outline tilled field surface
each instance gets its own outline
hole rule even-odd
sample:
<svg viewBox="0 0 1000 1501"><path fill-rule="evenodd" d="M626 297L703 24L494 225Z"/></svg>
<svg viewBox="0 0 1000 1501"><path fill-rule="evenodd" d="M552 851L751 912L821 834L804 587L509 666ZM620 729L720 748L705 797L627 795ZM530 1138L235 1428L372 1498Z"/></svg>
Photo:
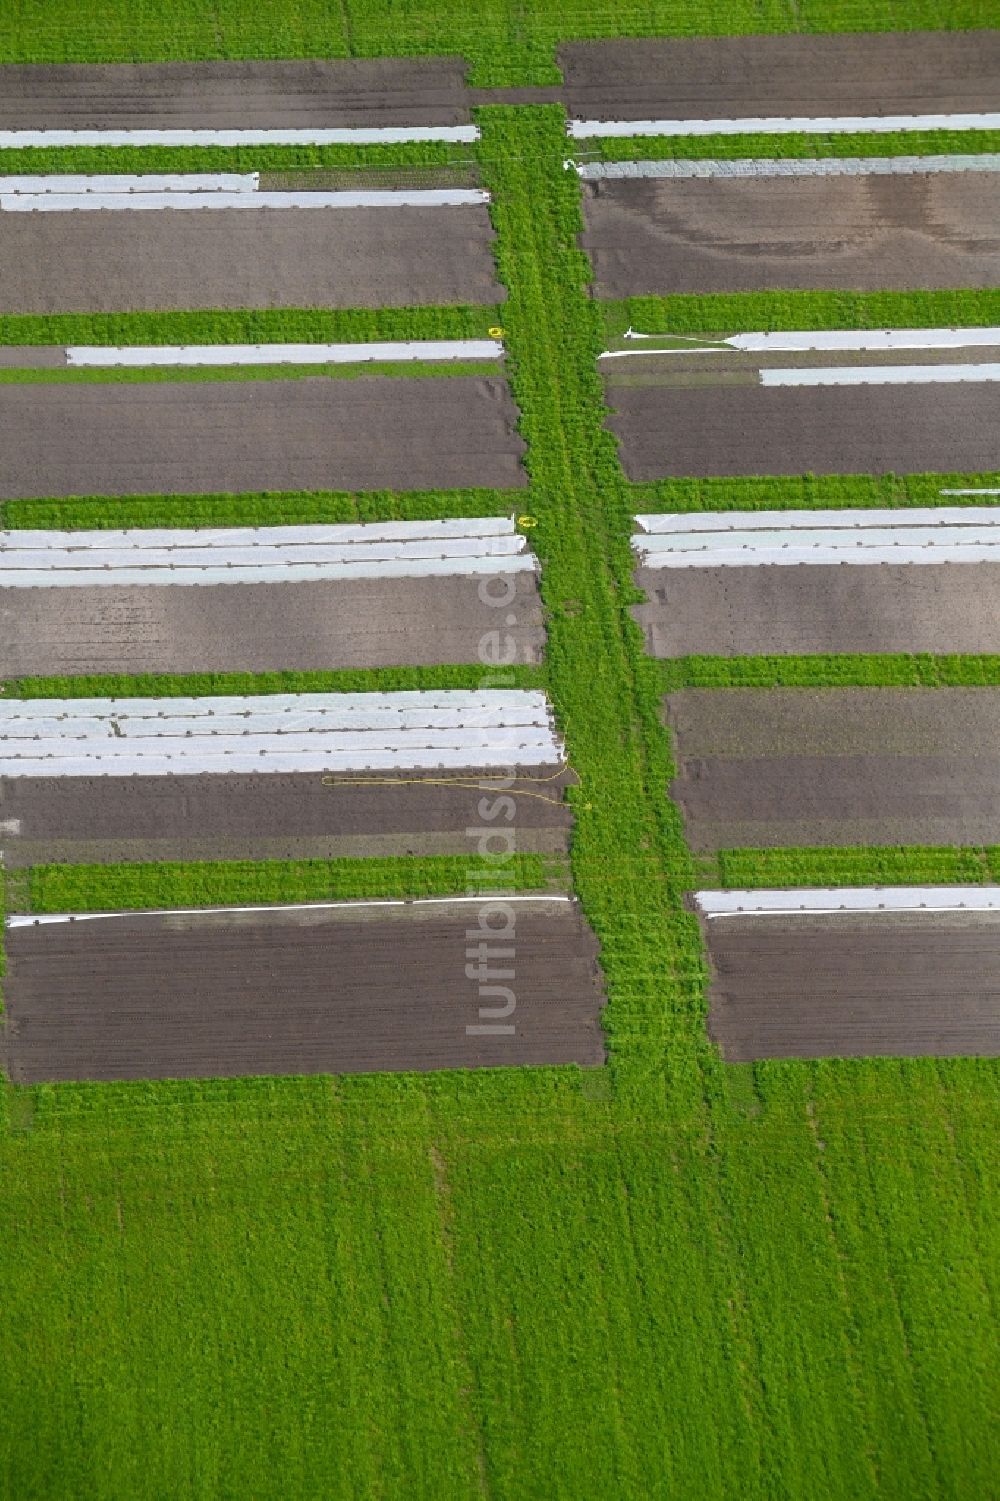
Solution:
<svg viewBox="0 0 1000 1501"><path fill-rule="evenodd" d="M987 472L996 461L995 433L1000 404L997 384L973 382L944 385L902 385L766 388L758 385L628 386L616 382L607 394L615 413L608 424L619 439L622 462L630 480L644 482L666 477L707 476L948 472Z"/></svg>
<svg viewBox="0 0 1000 1501"><path fill-rule="evenodd" d="M707 119L737 117L856 115L995 111L996 80L1000 72L1000 31L886 34L753 36L671 39L625 39L564 44L557 53L565 78L564 98L572 116L605 119Z"/></svg>
<svg viewBox="0 0 1000 1501"><path fill-rule="evenodd" d="M369 307L500 302L505 295L497 284L491 246L493 237L486 206L465 205L458 207L326 208L237 208L124 212L15 213L0 215L0 313L292 307Z"/></svg>
<svg viewBox="0 0 1000 1501"><path fill-rule="evenodd" d="M706 924L711 977L709 989L709 1030L729 1061L791 1057L1000 1055L1000 914L940 913L812 917L727 918Z"/></svg>
<svg viewBox="0 0 1000 1501"><path fill-rule="evenodd" d="M13 929L7 933L6 1026L0 1038L10 1076L16 1081L227 1076L570 1063L600 1065L604 1060L597 944L575 903L539 902L498 909L472 904L111 919ZM514 955L489 961L515 996L480 994L478 978L466 974L469 947L475 971L479 941ZM468 1030L485 1025L512 1029L489 1035ZM494 1007L494 1017L480 1016L480 1007ZM513 931L499 935L514 913Z"/></svg>
<svg viewBox="0 0 1000 1501"><path fill-rule="evenodd" d="M0 590L0 677L327 669L470 663L478 661L483 640L500 630L505 655L515 649L518 663L541 661L545 630L535 574L509 575L517 594L502 612L483 601L477 577L407 578L190 586L79 587Z"/></svg>
<svg viewBox="0 0 1000 1501"><path fill-rule="evenodd" d="M798 179L628 180L584 184L586 230L580 243L592 258L598 294L605 297L742 290L843 288L857 290L992 286L1000 280L1000 173Z"/></svg>
<svg viewBox="0 0 1000 1501"><path fill-rule="evenodd" d="M552 766L524 769L511 790L479 771L442 773L442 780L421 772L332 777L329 783L312 774L206 775L168 777L7 779L3 784L0 823L5 863L11 868L62 860L102 863L161 858L191 859L310 858L396 854L459 853L565 850L573 817L561 794L576 779L566 770ZM508 793L514 797L513 811L496 800Z"/></svg>
<svg viewBox="0 0 1000 1501"><path fill-rule="evenodd" d="M1000 842L1000 692L990 689L849 689L687 690L669 695L665 712L674 736L679 771L669 793L682 808L689 843L697 850L743 847L990 844Z"/></svg>
<svg viewBox="0 0 1000 1501"><path fill-rule="evenodd" d="M639 568L635 583L646 592L647 601L632 611L644 632L647 649L653 656L914 652L974 654L1000 652L1000 565L986 563L954 565L814 565L663 569Z"/></svg>
<svg viewBox="0 0 1000 1501"><path fill-rule="evenodd" d="M0 499L97 494L194 493L308 489L423 489L521 486L526 480L520 461L524 445L516 430L517 412L505 381L490 377L329 379L306 377L298 380L0 385L0 430L4 435L4 464L0 480Z"/></svg>

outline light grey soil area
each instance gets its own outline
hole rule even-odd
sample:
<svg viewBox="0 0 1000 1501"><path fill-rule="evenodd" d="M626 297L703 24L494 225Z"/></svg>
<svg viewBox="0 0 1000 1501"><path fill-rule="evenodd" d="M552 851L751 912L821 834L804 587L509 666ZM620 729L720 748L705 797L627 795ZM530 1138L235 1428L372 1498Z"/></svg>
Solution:
<svg viewBox="0 0 1000 1501"><path fill-rule="evenodd" d="M986 287L1000 282L1000 174L975 174L795 179L625 180L584 184L586 229L580 244L591 255L598 294L602 297L774 289L882 289Z"/></svg>
<svg viewBox="0 0 1000 1501"><path fill-rule="evenodd" d="M996 914L909 914L889 916L859 916L735 918L705 924L710 963L709 1032L729 1061L792 1057L1000 1055L1000 917Z"/></svg>
<svg viewBox="0 0 1000 1501"><path fill-rule="evenodd" d="M563 44L557 54L565 79L564 95L571 116L601 119L700 119L781 116L870 115L995 111L1000 70L1000 30L974 31L718 37L671 39L626 39Z"/></svg>
<svg viewBox="0 0 1000 1501"><path fill-rule="evenodd" d="M494 378L363 378L347 381L308 377L296 380L0 385L0 429L5 447L0 499L81 495L175 494L310 489L428 489L520 486L526 482L520 461L524 445L516 430L517 413L505 381Z"/></svg>
<svg viewBox="0 0 1000 1501"><path fill-rule="evenodd" d="M13 213L0 215L0 313L99 312L176 309L370 307L499 302L505 295L497 283L491 246L493 237L486 206L465 205L457 207L168 209L160 211L85 211L62 213Z"/></svg>
<svg viewBox="0 0 1000 1501"><path fill-rule="evenodd" d="M996 427L1000 416L1000 384L984 382L944 384L766 388L758 385L612 387L607 399L616 412L608 424L619 440L622 460L629 480L643 482L670 477L939 472L986 472L996 465Z"/></svg>
<svg viewBox="0 0 1000 1501"><path fill-rule="evenodd" d="M573 817L563 791L576 780L564 767L510 768L514 783L506 787L502 775L489 777L481 771L405 772L325 778L315 774L217 775L110 778L8 778L0 783L0 833L5 863L10 869L48 862L110 863L157 859L286 859L458 853L505 856L518 851L560 852L566 848Z"/></svg>
<svg viewBox="0 0 1000 1501"><path fill-rule="evenodd" d="M667 569L640 568L635 583L646 592L647 602L632 609L644 633L647 651L656 657L905 652L956 653L1000 653L1000 565L983 563L956 565L812 565Z"/></svg>
<svg viewBox="0 0 1000 1501"><path fill-rule="evenodd" d="M0 589L0 677L331 669L479 662L482 644L489 637L493 652L523 663L540 662L544 645L543 616L535 574L510 576L518 591L503 616L480 596L480 579L474 577L365 579L330 582L234 584L213 586L98 588Z"/></svg>
<svg viewBox="0 0 1000 1501"><path fill-rule="evenodd" d="M212 61L94 65L7 65L0 68L0 129L227 129L246 128L438 125L467 123L471 118L464 80L466 65L460 57L437 58L276 61Z"/></svg>
<svg viewBox="0 0 1000 1501"><path fill-rule="evenodd" d="M698 851L748 847L991 844L1000 842L1000 691L992 689L691 689L669 695L665 714L674 737L678 773L668 790L683 812L688 842Z"/></svg>
<svg viewBox="0 0 1000 1501"><path fill-rule="evenodd" d="M11 1078L19 1082L331 1073L541 1064L603 1064L604 1046L599 1017L604 1002L596 941L575 904L549 901L505 906L449 905L161 918L149 916L15 929L7 933L6 1024L0 1032L0 1045ZM508 987L481 992L476 967L480 939L492 950L516 949L516 964L491 960L494 969L514 971ZM472 976L467 973L466 948L473 950Z"/></svg>

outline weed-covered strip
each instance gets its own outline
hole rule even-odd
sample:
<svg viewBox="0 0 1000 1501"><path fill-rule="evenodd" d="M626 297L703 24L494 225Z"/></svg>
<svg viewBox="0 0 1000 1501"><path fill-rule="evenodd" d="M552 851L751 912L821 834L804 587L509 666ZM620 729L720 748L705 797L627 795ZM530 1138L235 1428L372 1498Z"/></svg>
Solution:
<svg viewBox="0 0 1000 1501"><path fill-rule="evenodd" d="M500 361L454 361L385 362L369 361L352 364L304 364L211 366L43 368L0 368L0 384L111 384L204 383L290 380L324 378L337 380L469 378L503 375L503 367Z"/></svg>
<svg viewBox="0 0 1000 1501"><path fill-rule="evenodd" d="M324 170L350 170L358 173L358 188L365 186L363 173L421 169L466 168L472 165L471 147L467 143L414 142L388 145L265 146L207 147L173 146L113 147L91 146L0 148L0 175L52 175L69 174L127 175L230 172L237 173Z"/></svg>
<svg viewBox="0 0 1000 1501"><path fill-rule="evenodd" d="M501 306L456 305L388 308L213 310L102 313L0 314L0 346L177 346L211 344L342 343L413 340L486 338L491 327L503 325Z"/></svg>
<svg viewBox="0 0 1000 1501"><path fill-rule="evenodd" d="M340 693L456 690L474 690L483 686L483 665L445 665L421 667L389 667L319 671L286 671L261 674L245 673L156 674L0 679L0 690L5 698L37 699L41 698L235 696L300 693ZM538 689L547 686L544 667L532 665L515 665L503 670L511 688Z"/></svg>
<svg viewBox="0 0 1000 1501"><path fill-rule="evenodd" d="M721 850L714 856L701 857L698 885L732 889L816 887L899 886L996 883L1000 874L1000 847L927 846L892 847L739 849Z"/></svg>
<svg viewBox="0 0 1000 1501"><path fill-rule="evenodd" d="M1000 503L1000 472L989 473L889 475L820 475L732 478L720 477L668 479L630 487L635 513L836 508L885 508L940 505L944 506L987 505ZM946 496L940 492L950 489L995 490L995 495Z"/></svg>
<svg viewBox="0 0 1000 1501"><path fill-rule="evenodd" d="M343 492L303 491L109 497L46 498L0 501L0 529L17 530L113 529L150 527L247 526L325 524L499 516L511 516L521 497L513 499L510 492L486 489L416 492Z"/></svg>
<svg viewBox="0 0 1000 1501"><path fill-rule="evenodd" d="M577 148L570 153L578 163L598 159L602 161L865 158L1000 153L1000 130L952 130L944 129L907 132L823 134L798 133L780 134L737 134L602 138L572 143Z"/></svg>
<svg viewBox="0 0 1000 1501"><path fill-rule="evenodd" d="M843 291L781 291L641 296L601 303L607 339L619 339L629 327L648 334L730 335L740 332L839 329L866 329L989 326L1000 325L1000 289L978 289L857 292Z"/></svg>
<svg viewBox="0 0 1000 1501"><path fill-rule="evenodd" d="M1000 687L1000 655L862 654L819 654L802 656L746 656L740 657L690 656L657 663L664 693L684 688L865 687Z"/></svg>
<svg viewBox="0 0 1000 1501"><path fill-rule="evenodd" d="M175 862L98 865L49 864L30 868L21 905L15 892L8 897L8 910L37 914L190 907L408 898L470 894L507 889L517 892L542 891L559 881L565 872L558 858L518 852L498 870L474 856L441 856L249 861Z"/></svg>

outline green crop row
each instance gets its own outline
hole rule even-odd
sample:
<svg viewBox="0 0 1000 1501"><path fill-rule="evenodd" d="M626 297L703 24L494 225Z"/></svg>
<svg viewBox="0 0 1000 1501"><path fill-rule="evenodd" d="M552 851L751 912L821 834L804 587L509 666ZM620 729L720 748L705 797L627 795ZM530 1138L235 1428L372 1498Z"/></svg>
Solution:
<svg viewBox="0 0 1000 1501"><path fill-rule="evenodd" d="M955 506L993 504L1000 496L1000 472L985 473L892 475L819 475L730 478L717 477L669 479L631 486L632 502L636 513L860 507L883 508L937 505ZM942 490L963 489L994 489L998 495L945 496Z"/></svg>
<svg viewBox="0 0 1000 1501"><path fill-rule="evenodd" d="M700 857L699 884L735 889L761 888L963 884L992 884L1000 881L1000 847L905 847L734 849L720 851L714 856Z"/></svg>
<svg viewBox="0 0 1000 1501"><path fill-rule="evenodd" d="M353 364L286 364L274 366L243 365L94 368L0 368L0 384L144 384L185 382L202 383L292 380L309 378L338 380L471 378L503 375L503 365L498 361L454 361L443 362L368 362Z"/></svg>
<svg viewBox="0 0 1000 1501"><path fill-rule="evenodd" d="M857 292L847 291L773 291L642 296L601 303L608 340L620 338L628 327L650 334L730 335L738 332L827 329L866 329L983 326L1000 325L1000 288L983 289Z"/></svg>
<svg viewBox="0 0 1000 1501"><path fill-rule="evenodd" d="M606 161L672 160L799 159L983 154L1000 152L1000 130L930 130L891 132L813 133L799 132L783 134L758 133L674 136L647 136L597 138L583 142L573 154L578 163L594 159Z"/></svg>
<svg viewBox="0 0 1000 1501"><path fill-rule="evenodd" d="M167 146L81 146L0 148L0 175L105 174L167 174L193 172L275 173L325 171L382 174L400 171L455 169L462 172L475 161L468 144L411 142L392 145L261 146L205 147Z"/></svg>
<svg viewBox="0 0 1000 1501"><path fill-rule="evenodd" d="M723 657L693 656L658 662L663 693L685 688L864 687L1000 687L1000 655L862 654L818 654L810 655Z"/></svg>
<svg viewBox="0 0 1000 1501"><path fill-rule="evenodd" d="M220 695L254 695L299 693L428 691L453 689L472 690L482 687L483 665L455 665L251 673L147 674L143 675L34 677L1 680L3 695L8 698L169 697ZM544 688L545 670L539 666L516 664L503 670L512 688Z"/></svg>

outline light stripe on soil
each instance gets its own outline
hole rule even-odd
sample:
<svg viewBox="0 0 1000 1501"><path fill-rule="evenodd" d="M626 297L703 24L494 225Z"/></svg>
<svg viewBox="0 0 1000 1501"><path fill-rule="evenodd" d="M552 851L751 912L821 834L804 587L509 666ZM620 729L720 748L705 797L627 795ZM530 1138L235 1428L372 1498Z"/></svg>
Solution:
<svg viewBox="0 0 1000 1501"><path fill-rule="evenodd" d="M973 382L979 383L1000 381L1000 364L984 362L980 364L885 366L851 366L798 369L786 368L765 368L758 371L761 385L768 388L791 387L931 384Z"/></svg>
<svg viewBox="0 0 1000 1501"><path fill-rule="evenodd" d="M799 889L701 891L694 894L697 911L709 920L729 917L817 915L899 912L903 913L976 911L1000 911L1000 886L948 886L938 887L805 888Z"/></svg>
<svg viewBox="0 0 1000 1501"><path fill-rule="evenodd" d="M417 142L473 143L479 139L479 128L473 125L427 125L398 127L343 127L198 129L30 129L0 130L0 149L159 146L170 147L319 146L332 145L403 144Z"/></svg>
<svg viewBox="0 0 1000 1501"><path fill-rule="evenodd" d="M0 194L0 213L55 213L89 211L162 211L232 209L328 209L480 206L489 202L489 195L481 189L430 189L401 188L385 190L288 191L192 191L109 193L86 192L61 194L53 192L31 194L18 192Z"/></svg>
<svg viewBox="0 0 1000 1501"><path fill-rule="evenodd" d="M175 346L68 346L65 351L67 366L79 368L135 368L158 367L308 365L346 364L378 362L390 363L497 360L505 354L502 342L496 339L464 339L361 342L321 344L316 343L247 345L231 344Z"/></svg>
<svg viewBox="0 0 1000 1501"><path fill-rule="evenodd" d="M888 157L799 159L789 158L767 159L763 158L663 160L571 163L581 178L588 181L641 179L664 180L718 178L822 177L892 175L914 175L1000 171L1000 153Z"/></svg>
<svg viewBox="0 0 1000 1501"><path fill-rule="evenodd" d="M258 189L260 173L108 174L66 174L0 176L0 199L9 195L120 195L138 193L250 193Z"/></svg>
<svg viewBox="0 0 1000 1501"><path fill-rule="evenodd" d="M1000 112L972 113L805 117L752 117L709 119L662 119L626 120L573 119L568 123L568 134L572 139L693 136L751 134L756 135L866 133L880 133L940 130L987 130L1000 128Z"/></svg>
<svg viewBox="0 0 1000 1501"><path fill-rule="evenodd" d="M37 927L118 919L213 916L234 914L305 913L312 911L346 911L354 909L417 906L466 905L471 904L490 906L493 902L514 903L568 903L574 899L564 894L513 894L504 892L493 894L485 892L472 896L456 896L406 899L362 899L350 901L163 909L132 909L117 911L30 915L7 915L4 925L9 929Z"/></svg>

